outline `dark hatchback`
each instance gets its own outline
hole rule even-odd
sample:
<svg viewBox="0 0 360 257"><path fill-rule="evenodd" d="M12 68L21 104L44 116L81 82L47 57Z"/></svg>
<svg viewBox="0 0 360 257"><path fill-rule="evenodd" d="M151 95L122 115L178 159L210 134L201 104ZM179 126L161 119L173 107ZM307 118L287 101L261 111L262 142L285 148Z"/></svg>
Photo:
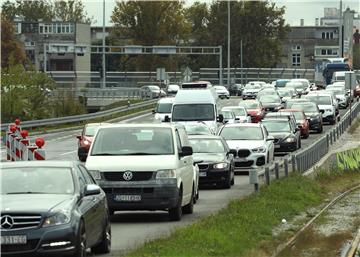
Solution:
<svg viewBox="0 0 360 257"><path fill-rule="evenodd" d="M90 247L93 253L110 253L111 239L111 230L105 193L99 187L83 165L77 162L63 161L39 161L37 162L0 163L2 184L1 193L2 197L1 216L1 255L6 256L49 256L53 255L60 256L86 256L86 249Z"/></svg>
<svg viewBox="0 0 360 257"><path fill-rule="evenodd" d="M189 136L189 140L191 145L193 149L193 154L194 162L201 162L198 164L199 170L199 185L210 184L219 184L226 188L230 188L234 183L234 156L226 142L222 137L213 135L198 135L196 136Z"/></svg>
<svg viewBox="0 0 360 257"><path fill-rule="evenodd" d="M270 135L275 138L274 143L275 149L275 153L281 153L279 154L295 151L301 147L301 138L300 129L289 120L291 119L278 117L276 118L266 118L262 120L262 123L266 128Z"/></svg>

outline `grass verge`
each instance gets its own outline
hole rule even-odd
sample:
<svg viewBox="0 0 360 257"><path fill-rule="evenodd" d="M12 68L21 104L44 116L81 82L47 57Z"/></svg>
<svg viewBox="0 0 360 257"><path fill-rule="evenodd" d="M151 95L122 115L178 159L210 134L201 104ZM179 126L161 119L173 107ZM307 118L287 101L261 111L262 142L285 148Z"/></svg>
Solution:
<svg viewBox="0 0 360 257"><path fill-rule="evenodd" d="M350 127L348 131L349 131L350 134L353 134L360 125L360 118L357 118Z"/></svg>
<svg viewBox="0 0 360 257"><path fill-rule="evenodd" d="M198 221L187 227L177 229L170 237L155 240L147 243L142 247L129 253L127 257L143 257L180 256L184 257L191 256L198 257L223 256L229 257L234 256L238 257L245 256L269 256L272 251L278 244L278 238L273 237L273 228L280 225L282 218L289 220L310 208L320 204L332 193L344 190L356 181L360 181L360 172L347 173L323 174L314 179L302 176L298 174L293 174L287 178L275 182L269 187L262 187L260 193L251 195L244 199L231 201L228 206L217 213Z"/></svg>

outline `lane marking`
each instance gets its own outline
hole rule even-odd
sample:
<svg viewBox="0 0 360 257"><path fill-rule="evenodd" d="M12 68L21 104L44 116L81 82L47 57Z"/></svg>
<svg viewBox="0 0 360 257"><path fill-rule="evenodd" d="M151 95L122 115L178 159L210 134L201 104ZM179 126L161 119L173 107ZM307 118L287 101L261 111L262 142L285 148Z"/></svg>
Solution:
<svg viewBox="0 0 360 257"><path fill-rule="evenodd" d="M60 155L64 155L71 154L77 152L77 150L73 150L75 151L72 151L60 154Z"/></svg>

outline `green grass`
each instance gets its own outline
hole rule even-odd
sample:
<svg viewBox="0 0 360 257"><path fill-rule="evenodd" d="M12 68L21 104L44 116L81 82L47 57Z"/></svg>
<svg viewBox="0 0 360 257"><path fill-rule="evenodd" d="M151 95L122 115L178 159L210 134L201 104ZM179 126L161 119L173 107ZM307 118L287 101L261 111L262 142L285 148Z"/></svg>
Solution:
<svg viewBox="0 0 360 257"><path fill-rule="evenodd" d="M353 122L349 129L349 133L352 134L353 134L360 125L360 118L358 118L354 121Z"/></svg>
<svg viewBox="0 0 360 257"><path fill-rule="evenodd" d="M325 200L360 182L360 172L339 172L335 170L328 172L322 171L313 179L295 173L287 178L274 182L270 187L262 186L259 194L253 194L241 200L231 201L228 206L217 213L198 221L189 226L177 229L169 237L158 239L148 242L142 247L129 253L126 257L179 257L209 257L214 256L223 257L257 257L270 256L274 249L287 238L296 232L297 228L277 236L273 236L273 229L280 224L283 218L289 221L296 216L312 207L320 206ZM301 222L305 222L312 217L311 215Z"/></svg>
<svg viewBox="0 0 360 257"><path fill-rule="evenodd" d="M130 253L128 256L140 257L151 256L180 256L184 257L189 256L199 257L206 256L248 256L247 252L256 247L260 241L272 238L272 230L274 226L278 225L282 218L288 219L297 214L303 211L308 207L320 203L322 198L321 189L314 181L294 173L289 178L275 182L269 187L262 187L259 194L254 194L244 199L240 200L231 201L227 208L221 210L217 213L201 220L187 227L179 229L168 238L160 239L147 243L141 248Z"/></svg>

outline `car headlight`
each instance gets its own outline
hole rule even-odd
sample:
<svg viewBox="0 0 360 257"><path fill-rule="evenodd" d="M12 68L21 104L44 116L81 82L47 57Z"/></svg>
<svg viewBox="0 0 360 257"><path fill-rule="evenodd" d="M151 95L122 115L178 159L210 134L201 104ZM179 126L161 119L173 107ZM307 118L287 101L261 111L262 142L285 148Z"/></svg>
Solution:
<svg viewBox="0 0 360 257"><path fill-rule="evenodd" d="M266 151L267 150L263 147L260 147L252 149L253 152L256 153L265 153Z"/></svg>
<svg viewBox="0 0 360 257"><path fill-rule="evenodd" d="M285 140L285 141L289 143L295 142L297 140L295 139L296 138L290 137Z"/></svg>
<svg viewBox="0 0 360 257"><path fill-rule="evenodd" d="M86 140L84 140L84 144L86 145L90 145L92 143L90 141Z"/></svg>
<svg viewBox="0 0 360 257"><path fill-rule="evenodd" d="M215 169L224 169L229 165L226 163L216 163L218 164L214 164L213 167Z"/></svg>
<svg viewBox="0 0 360 257"><path fill-rule="evenodd" d="M168 170L158 170L156 174L156 179L172 178L176 178L176 171L171 169L166 169Z"/></svg>
<svg viewBox="0 0 360 257"><path fill-rule="evenodd" d="M53 226L62 225L66 224L70 222L71 216L69 211L62 210L60 211L54 212L53 215L50 216L45 219L43 225L41 226L45 227L48 227Z"/></svg>
<svg viewBox="0 0 360 257"><path fill-rule="evenodd" d="M100 180L101 178L101 176L100 171L96 170L89 170L90 173L95 180Z"/></svg>

